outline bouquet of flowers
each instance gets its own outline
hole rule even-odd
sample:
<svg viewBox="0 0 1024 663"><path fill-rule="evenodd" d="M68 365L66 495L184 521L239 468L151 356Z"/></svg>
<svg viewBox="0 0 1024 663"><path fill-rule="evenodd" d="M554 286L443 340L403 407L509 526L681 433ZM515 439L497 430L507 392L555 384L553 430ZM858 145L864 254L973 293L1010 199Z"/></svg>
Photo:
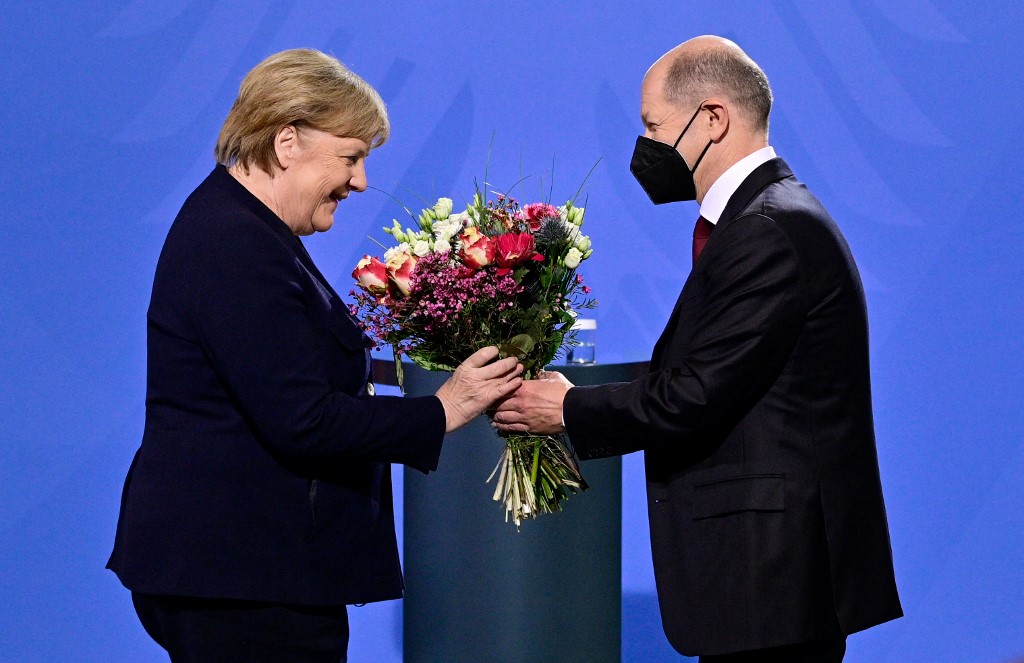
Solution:
<svg viewBox="0 0 1024 663"><path fill-rule="evenodd" d="M398 243L384 252L383 259L366 255L352 272L359 288L351 293L356 303L351 307L375 341L393 346L398 380L402 383L401 356L428 370L451 371L477 349L496 344L504 356L518 356L529 379L574 342L571 327L577 311L596 305L587 296L590 290L576 270L592 253L590 238L580 232L585 210L571 201L559 208L544 202L522 205L503 193L489 201L478 191L465 210L454 214L452 199L442 198L415 218L419 229L403 229L397 220L385 230ZM522 520L561 510L561 501L586 488L575 458L564 437L508 434L504 451L488 482L498 476L494 500L503 502L507 519L519 526Z"/></svg>

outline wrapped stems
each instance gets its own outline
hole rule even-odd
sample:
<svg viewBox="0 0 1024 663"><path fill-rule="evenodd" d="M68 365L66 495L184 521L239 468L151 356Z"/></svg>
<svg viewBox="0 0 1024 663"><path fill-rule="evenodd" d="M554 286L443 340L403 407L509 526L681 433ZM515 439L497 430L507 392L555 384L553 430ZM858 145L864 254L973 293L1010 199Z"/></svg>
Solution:
<svg viewBox="0 0 1024 663"><path fill-rule="evenodd" d="M497 475L498 479L493 496L494 500L503 503L507 521L512 520L518 528L524 519L532 519L542 514L561 511L563 501L572 495L587 489L587 485L580 473L576 459L564 436L510 434L505 437L506 444L494 470L488 478L488 483Z"/></svg>

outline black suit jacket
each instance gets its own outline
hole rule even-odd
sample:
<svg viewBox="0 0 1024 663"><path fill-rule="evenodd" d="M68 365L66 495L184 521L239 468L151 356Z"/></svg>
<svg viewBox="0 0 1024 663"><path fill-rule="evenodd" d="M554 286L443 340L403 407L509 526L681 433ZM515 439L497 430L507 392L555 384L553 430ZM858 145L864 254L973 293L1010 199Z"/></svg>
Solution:
<svg viewBox="0 0 1024 663"><path fill-rule="evenodd" d="M866 306L858 271L841 232L816 198L798 181L780 158L759 166L734 193L690 276L653 354L649 376L631 383L570 389L563 404L567 430L577 451L585 460L644 449L653 558L664 627L672 646L687 655L727 653L847 634L901 616L878 470L871 406Z"/></svg>
<svg viewBox="0 0 1024 663"><path fill-rule="evenodd" d="M114 549L108 565L129 589L154 594L245 599L301 604L359 603L401 597L402 583L393 519L389 463L404 463L426 472L436 468L445 428L444 410L437 398L367 397L365 388L369 373L368 340L287 226L219 165L186 201L169 232L156 271L148 319L148 365L145 431L125 484Z"/></svg>

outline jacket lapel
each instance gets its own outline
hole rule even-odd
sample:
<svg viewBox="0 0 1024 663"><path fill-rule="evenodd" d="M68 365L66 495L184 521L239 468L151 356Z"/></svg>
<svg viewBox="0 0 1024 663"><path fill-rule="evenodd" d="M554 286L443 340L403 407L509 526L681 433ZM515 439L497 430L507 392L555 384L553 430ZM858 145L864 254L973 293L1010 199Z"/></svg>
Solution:
<svg viewBox="0 0 1024 663"><path fill-rule="evenodd" d="M368 348L373 345L372 340L363 332L358 320L349 310L342 299L315 265L299 237L293 236L294 243L296 246L295 251L300 263L307 272L311 279L324 296L325 301L332 312L338 314L359 333L362 338L361 343Z"/></svg>
<svg viewBox="0 0 1024 663"><path fill-rule="evenodd" d="M332 326L332 330L345 329L344 333L346 345L356 344L356 347L371 347L374 343L363 331L358 321L350 312L342 299L315 265L301 241L275 213L234 178L223 165L218 163L210 177L219 187L239 204L253 213L274 232L286 247L293 252L301 266L320 294L325 306L338 321L338 326Z"/></svg>
<svg viewBox="0 0 1024 663"><path fill-rule="evenodd" d="M761 193L768 185L789 177L793 177L793 173L783 159L776 157L757 167L740 185L730 198L701 255L703 258L715 242L716 235L744 211L755 197ZM663 332L653 350L651 365L653 371L657 369L666 345L670 340L679 316L688 286L702 263L699 258L686 280Z"/></svg>

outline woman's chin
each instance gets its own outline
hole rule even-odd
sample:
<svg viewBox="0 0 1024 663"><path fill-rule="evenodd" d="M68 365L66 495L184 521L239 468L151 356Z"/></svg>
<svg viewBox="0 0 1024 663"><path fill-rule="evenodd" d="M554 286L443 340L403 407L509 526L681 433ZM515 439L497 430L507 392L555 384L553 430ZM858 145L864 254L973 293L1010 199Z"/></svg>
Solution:
<svg viewBox="0 0 1024 663"><path fill-rule="evenodd" d="M325 232L331 229L334 224L333 214L328 214L326 215L322 215L314 219L312 224L314 232Z"/></svg>

